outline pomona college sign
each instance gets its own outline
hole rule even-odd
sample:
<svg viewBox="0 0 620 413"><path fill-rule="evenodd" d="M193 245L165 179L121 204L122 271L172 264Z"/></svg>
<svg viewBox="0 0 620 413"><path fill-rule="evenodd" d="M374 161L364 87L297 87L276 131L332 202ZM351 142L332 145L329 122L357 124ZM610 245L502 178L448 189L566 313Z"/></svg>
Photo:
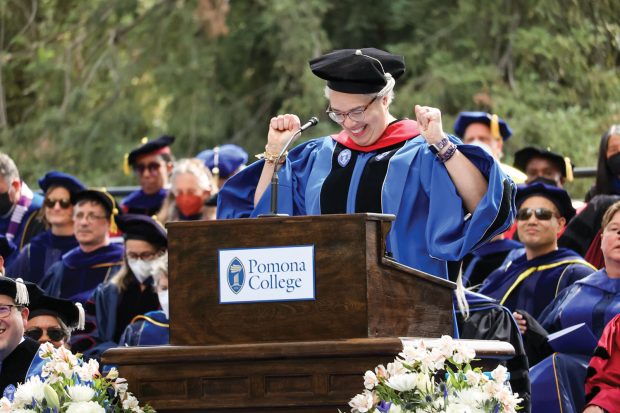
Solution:
<svg viewBox="0 0 620 413"><path fill-rule="evenodd" d="M309 245L296 246L235 249L224 249L218 251L218 271L220 304L241 303L285 301L314 300L315 294L314 245Z"/></svg>

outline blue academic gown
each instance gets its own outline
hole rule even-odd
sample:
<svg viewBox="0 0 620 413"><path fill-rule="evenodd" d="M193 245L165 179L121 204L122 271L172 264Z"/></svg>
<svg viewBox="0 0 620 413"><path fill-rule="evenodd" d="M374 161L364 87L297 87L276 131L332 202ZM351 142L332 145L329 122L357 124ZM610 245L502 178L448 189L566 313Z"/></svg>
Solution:
<svg viewBox="0 0 620 413"><path fill-rule="evenodd" d="M169 321L164 311L152 311L140 316L135 317L131 324L128 325L120 340L119 346L142 346L165 345L169 344Z"/></svg>
<svg viewBox="0 0 620 413"><path fill-rule="evenodd" d="M12 254L5 257L5 267L8 266L17 255L18 251L22 249L30 240L35 235L44 230L44 225L40 221L36 219L37 213L43 205L43 195L34 192L32 201L20 223L14 239L9 244ZM5 237L6 232L7 232L12 214L12 212L5 217L0 217L0 236Z"/></svg>
<svg viewBox="0 0 620 413"><path fill-rule="evenodd" d="M479 292L499 300L501 304L513 311L517 309L524 310L540 320L539 315L548 304L566 287L594 272L595 268L572 250L561 248L557 250L530 260L527 259L525 249L521 248L510 252L501 267L491 273L484 282Z"/></svg>
<svg viewBox="0 0 620 413"><path fill-rule="evenodd" d="M7 269L7 273L10 277L15 278L20 277L26 281L35 283L39 283L48 270L54 263L59 261L63 255L79 245L74 235L66 236L56 236L49 230L34 236L30 243L24 247L16 258Z"/></svg>
<svg viewBox="0 0 620 413"><path fill-rule="evenodd" d="M481 285L491 272L499 268L510 251L524 246L520 242L509 239L501 239L487 242L476 249L466 256L463 262L463 272L462 279L463 285L470 287Z"/></svg>
<svg viewBox="0 0 620 413"><path fill-rule="evenodd" d="M113 243L88 253L83 252L78 246L62 256L62 260L52 265L39 285L51 296L64 298L76 302L85 303L99 284L107 280L120 268L123 259L124 249L122 244Z"/></svg>
<svg viewBox="0 0 620 413"><path fill-rule="evenodd" d="M476 146L464 145L454 136L449 137L488 180L488 190L471 216L467 220L463 203L443 164L431 153L423 137L414 135L400 145L367 152L347 148L330 136L308 141L292 149L279 172L278 212L293 215L316 215L330 213L379 212L396 216L387 239L388 250L398 262L443 278L448 278L447 261L460 261L469 251L507 229L511 224L515 215L514 203L515 185L501 169L498 163L482 149ZM267 189L255 209L253 197L265 161L258 161L229 179L218 195L218 219L254 217L270 211L271 188ZM392 133L392 129L405 125L416 125L412 120L400 120L389 125L383 137ZM368 193L370 184L378 188L374 199L365 199L364 192ZM382 182L375 182L372 177L382 173ZM339 199L343 202L340 209L331 207ZM384 170L373 167L386 160ZM341 180L326 191L322 189L337 180ZM376 205L376 208L365 208L368 203Z"/></svg>
<svg viewBox="0 0 620 413"><path fill-rule="evenodd" d="M147 194L141 189L134 191L121 201L121 208L125 213L140 214L151 216L157 214L161 207L167 195L168 190L163 188L154 194Z"/></svg>
<svg viewBox="0 0 620 413"><path fill-rule="evenodd" d="M620 312L620 279L612 279L608 277L605 269L601 269L567 288L540 314L540 323L550 333L584 322L596 337L600 337L607 323ZM584 383L591 354L572 354L554 353L530 369L530 376L532 380L532 399L534 411L561 411L565 413L581 413L585 404L585 396Z"/></svg>

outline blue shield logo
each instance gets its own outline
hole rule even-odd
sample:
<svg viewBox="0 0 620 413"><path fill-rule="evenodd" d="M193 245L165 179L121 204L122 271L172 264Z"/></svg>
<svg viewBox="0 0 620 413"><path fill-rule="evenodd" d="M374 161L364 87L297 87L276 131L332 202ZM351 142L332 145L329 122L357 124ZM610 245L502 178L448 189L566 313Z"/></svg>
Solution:
<svg viewBox="0 0 620 413"><path fill-rule="evenodd" d="M245 282L245 269L242 263L239 259L235 257L229 264L227 272L227 279L229 287L233 293L237 294L243 289Z"/></svg>
<svg viewBox="0 0 620 413"><path fill-rule="evenodd" d="M352 156L352 152L348 149L344 149L339 155L337 159L340 166L344 168L349 162Z"/></svg>

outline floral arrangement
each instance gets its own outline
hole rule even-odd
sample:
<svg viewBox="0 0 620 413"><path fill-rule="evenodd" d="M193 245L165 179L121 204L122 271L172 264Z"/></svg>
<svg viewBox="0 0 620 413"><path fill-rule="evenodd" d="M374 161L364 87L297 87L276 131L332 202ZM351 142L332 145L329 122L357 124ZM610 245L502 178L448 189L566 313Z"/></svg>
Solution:
<svg viewBox="0 0 620 413"><path fill-rule="evenodd" d="M456 341L448 336L444 336L431 348L422 340L416 343L406 343L403 350L394 361L386 366L380 365L373 371L367 371L364 376L364 392L355 396L349 403L353 413L407 413L432 412L461 413L511 413L519 409L518 404L522 399L512 392L507 382L508 376L506 368L500 365L490 373L483 373L480 368L472 368L470 362L475 358L475 351L461 342Z"/></svg>
<svg viewBox="0 0 620 413"><path fill-rule="evenodd" d="M44 360L41 376L33 376L16 388L12 386L7 387L0 402L0 412L36 413L121 413L152 413L156 412L150 406L140 407L138 400L127 390L128 385L125 379L119 377L116 369L112 368L106 376L102 376L99 370L99 363L95 360L83 361L80 355L76 356L64 347L56 348L50 343L44 343L39 350L39 356Z"/></svg>

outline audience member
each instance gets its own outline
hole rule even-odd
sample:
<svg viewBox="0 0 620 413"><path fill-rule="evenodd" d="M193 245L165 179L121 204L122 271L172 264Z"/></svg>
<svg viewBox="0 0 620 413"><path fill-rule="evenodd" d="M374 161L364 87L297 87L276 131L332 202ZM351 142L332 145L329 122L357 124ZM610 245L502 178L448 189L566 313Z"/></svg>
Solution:
<svg viewBox="0 0 620 413"><path fill-rule="evenodd" d="M121 203L121 208L124 213L144 214L150 216L154 215L160 210L168 191L168 177L173 167L173 157L169 146L176 140L174 136L164 135L155 140L151 141L144 137L141 146L130 152L126 157L125 173L129 174L129 167L131 167L139 180L140 188L127 196Z"/></svg>
<svg viewBox="0 0 620 413"><path fill-rule="evenodd" d="M95 330L85 336L75 336L71 343L73 348L92 358L99 358L103 352L109 348L118 346L120 338L126 327L135 316L159 309L159 300L154 284L162 266L167 264L167 234L162 225L148 216L133 214L124 214L117 219L118 227L124 233L125 254L122 267L108 283L99 285L86 305L87 316L94 320Z"/></svg>
<svg viewBox="0 0 620 413"><path fill-rule="evenodd" d="M396 215L387 240L387 248L396 261L444 278L448 275L448 261L460 260L469 251L507 228L513 217L512 193L514 184L501 171L494 159L479 147L460 145L460 140L444 135L439 109L416 105L415 110L418 122L406 119L398 120L389 112L395 81L405 71L404 58L377 49L366 48L338 50L312 60L309 65L314 74L327 81L328 115L342 130L334 135L305 142L291 150L280 165L275 165L277 156L291 136L300 128L299 117L290 114L273 117L270 122L266 150L261 156L264 160L251 165L231 178L222 189L218 205L218 218L252 217L269 212L271 196L269 185L275 168L279 167L279 183L278 212L294 215L309 215L364 212L387 213ZM464 219L469 212L472 218Z"/></svg>
<svg viewBox="0 0 620 413"><path fill-rule="evenodd" d="M218 185L220 189L229 178L244 168L248 160L248 155L246 151L238 145L230 144L225 144L214 148L205 150L196 155L196 158L202 160L207 167L211 172Z"/></svg>
<svg viewBox="0 0 620 413"><path fill-rule="evenodd" d="M39 185L45 195L44 203L39 213L48 230L38 234L32 238L30 243L24 247L8 269L8 275L14 277L21 277L25 280L36 283L40 281L51 265L60 260L65 253L79 245L74 235L73 208L78 193L85 189L84 185L73 176L61 172L51 171L39 179Z"/></svg>
<svg viewBox="0 0 620 413"><path fill-rule="evenodd" d="M612 126L606 133L602 135L599 146L596 178L595 183L586 196L585 200L588 202L596 195L607 194L620 195L620 123Z"/></svg>
<svg viewBox="0 0 620 413"><path fill-rule="evenodd" d="M618 314L608 323L603 332L596 348L593 356L589 364L585 386L586 398L586 408L583 413L610 413L616 411L620 403L620 314Z"/></svg>
<svg viewBox="0 0 620 413"><path fill-rule="evenodd" d="M519 309L529 312L536 319L543 309L565 288L597 270L572 250L557 247L557 237L568 220L574 216L575 212L568 194L564 189L542 183L529 184L519 186L516 197L517 208L517 231L524 248L511 251L500 268L490 274L481 287L480 292L494 298L513 311Z"/></svg>
<svg viewBox="0 0 620 413"><path fill-rule="evenodd" d="M36 302L43 293L39 287L32 283L24 282L20 279L14 280L0 275L0 327L2 331L0 335L0 393L4 392L5 388L10 385L17 386L17 384L24 381L29 368L39 348L39 344L32 339L23 337L29 314L27 306L30 301Z"/></svg>
<svg viewBox="0 0 620 413"><path fill-rule="evenodd" d="M157 292L161 310L147 312L146 314L136 316L127 327L121 337L119 344L121 346L136 346L165 345L169 344L169 302L168 287L167 264L160 269L160 274L157 278Z"/></svg>
<svg viewBox="0 0 620 413"><path fill-rule="evenodd" d="M203 162L195 158L193 159L181 159L176 163L171 176L171 189L160 211L157 216L158 220L164 224L170 221L175 221L206 220L215 219L215 208L204 205L209 199L211 195L217 192L217 185L214 181L210 172Z"/></svg>
<svg viewBox="0 0 620 413"><path fill-rule="evenodd" d="M6 267L10 264L11 260L22 247L29 242L32 237L45 229L43 223L35 219L36 213L43 204L43 196L32 192L28 186L20 178L19 172L13 160L7 155L0 151L0 238L4 238L9 248L9 253L4 256Z"/></svg>
<svg viewBox="0 0 620 413"><path fill-rule="evenodd" d="M49 296L63 298L84 304L98 285L108 279L119 270L123 257L123 245L111 243L109 233L116 232L115 217L118 213L114 199L110 194L102 190L89 189L80 192L76 197L76 204L74 208L74 223L75 235L79 245L65 254L60 261L52 265L42 280L40 284Z"/></svg>
<svg viewBox="0 0 620 413"><path fill-rule="evenodd" d="M81 304L59 298L43 295L34 303L29 305L29 314L26 329L24 335L42 344L46 342L51 342L57 348L62 346L69 347L69 342L72 330L80 330L84 328L85 313Z"/></svg>
<svg viewBox="0 0 620 413"><path fill-rule="evenodd" d="M541 182L546 184L563 188L566 182L572 182L573 178L573 167L569 158L553 152L549 149L542 149L532 146L528 146L516 152L514 158L514 166L518 169L525 172L527 176L526 183L529 184L537 182Z"/></svg>

